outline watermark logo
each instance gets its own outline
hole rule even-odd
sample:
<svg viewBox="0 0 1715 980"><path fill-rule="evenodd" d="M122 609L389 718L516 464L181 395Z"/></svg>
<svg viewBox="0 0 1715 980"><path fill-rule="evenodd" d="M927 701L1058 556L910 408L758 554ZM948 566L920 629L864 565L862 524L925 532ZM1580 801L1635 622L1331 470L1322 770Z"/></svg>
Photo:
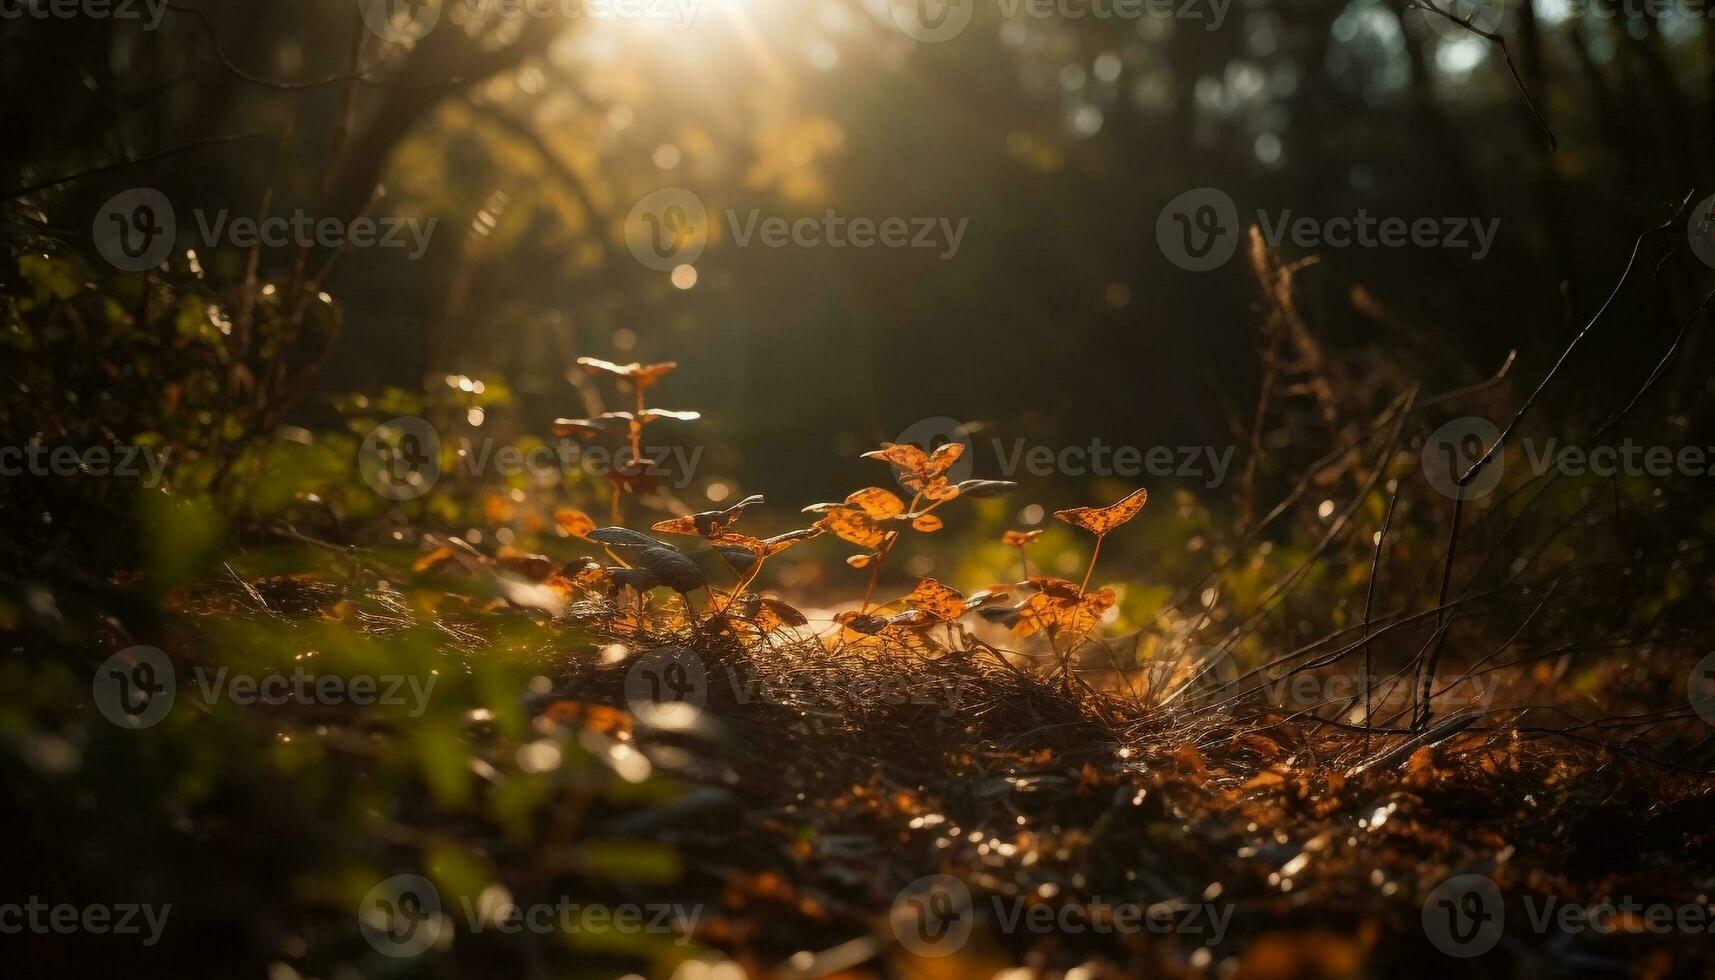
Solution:
<svg viewBox="0 0 1715 980"><path fill-rule="evenodd" d="M624 230L627 247L638 261L653 271L670 272L681 266L694 265L708 244L711 232L707 207L700 196L685 188L672 187L658 190L644 197L632 208L625 221Z"/></svg>
<svg viewBox="0 0 1715 980"><path fill-rule="evenodd" d="M93 240L100 255L120 271L139 272L158 267L176 247L180 229L189 232L205 248L228 246L241 249L298 247L411 249L408 257L414 260L423 257L439 219L433 218L359 216L349 221L331 217L316 218L299 208L290 214L263 217L233 216L229 209L193 209L194 224L181 229L173 205L163 192L150 188L134 188L113 196L97 212L92 227Z"/></svg>
<svg viewBox="0 0 1715 980"><path fill-rule="evenodd" d="M1505 911L1499 889L1491 879L1478 873L1450 877L1433 890L1425 900L1422 910L1422 921L1425 934L1436 948L1450 956L1461 958L1475 957L1487 952L1498 943L1504 929Z"/></svg>
<svg viewBox="0 0 1715 980"><path fill-rule="evenodd" d="M564 895L552 901L521 903L500 883L490 884L476 896L461 895L448 907L432 883L421 875L403 874L381 881L366 895L358 910L359 926L370 946L384 955L404 960L437 948L443 949L457 927L474 934L595 935L607 936L670 935L676 945L684 945L695 932L704 907L695 903L623 903L611 905L580 903Z"/></svg>
<svg viewBox="0 0 1715 980"><path fill-rule="evenodd" d="M969 425L951 417L937 416L925 418L911 424L890 441L899 445L914 445L930 454L950 443L961 443L964 448L958 459L951 464L943 475L947 481L956 484L970 478L974 470L975 445ZM896 477L907 473L902 468L894 467Z"/></svg>
<svg viewBox="0 0 1715 980"><path fill-rule="evenodd" d="M133 646L113 654L98 667L92 683L92 693L97 708L107 720L120 727L136 730L152 727L164 719L171 710L176 698L176 673L172 662L162 650L147 646Z"/></svg>
<svg viewBox="0 0 1715 980"><path fill-rule="evenodd" d="M890 0L889 11L893 23L902 33L920 42L937 43L951 40L962 34L972 21L977 0Z"/></svg>
<svg viewBox="0 0 1715 980"><path fill-rule="evenodd" d="M1554 438L1538 439L1526 436L1515 439L1530 474L1537 479L1551 473L1564 477L1629 478L1667 479L1674 476L1704 478L1715 475L1715 446L1646 445L1627 438L1614 443L1583 445ZM1500 438L1496 425L1479 416L1451 420L1431 434L1424 445L1420 459L1426 478L1439 493L1454 499L1477 499L1493 493L1500 483L1505 462L1504 454L1497 452L1465 486L1458 483Z"/></svg>
<svg viewBox="0 0 1715 980"><path fill-rule="evenodd" d="M1499 439L1499 429L1486 418L1472 416L1451 420L1434 431L1425 442L1420 457L1425 478L1437 491L1450 498L1468 500L1486 497L1498 487L1503 476L1504 459L1499 453L1468 483L1463 485L1459 482Z"/></svg>
<svg viewBox="0 0 1715 980"><path fill-rule="evenodd" d="M718 686L730 694L731 702L741 706L750 704L815 703L849 711L858 711L878 704L937 708L942 717L956 717L965 703L967 680L933 673L882 672L854 677L814 674L795 674L789 677L763 676L728 665L712 671L694 651L681 647L662 647L639 655L628 669L623 688L628 708L643 724L666 728L686 727L709 701L711 691Z"/></svg>
<svg viewBox="0 0 1715 980"><path fill-rule="evenodd" d="M442 0L359 0L361 17L371 32L387 41L400 44L413 42L425 36L436 26L441 16Z"/></svg>
<svg viewBox="0 0 1715 980"><path fill-rule="evenodd" d="M945 957L959 952L969 940L974 926L974 911L971 893L963 882L951 876L938 874L920 878L906 886L898 895L890 911L889 922L894 936L905 949L918 956L932 958Z"/></svg>
<svg viewBox="0 0 1715 980"><path fill-rule="evenodd" d="M917 421L890 441L897 444L911 444L930 452L955 441L965 448L945 476L954 483L970 478L973 472L998 472L1004 478L1096 477L1128 479L1145 477L1163 479L1174 478L1198 480L1211 489L1222 485L1238 450L1236 446L1192 445L1139 446L1109 443L1098 437L1085 444L1057 445L1034 443L1022 437L1008 439L998 436L979 440L973 437L974 426L949 417L931 417Z"/></svg>
<svg viewBox="0 0 1715 980"><path fill-rule="evenodd" d="M1255 211L1254 222L1265 242L1275 250L1287 243L1304 250L1363 248L1435 248L1466 252L1476 262L1489 256L1499 231L1499 219L1454 216L1406 218L1374 215L1361 207L1354 214L1320 217L1296 214L1292 209ZM1227 193L1215 188L1200 188L1185 192L1169 202L1157 218L1157 239L1163 253L1174 265L1191 272L1209 272L1227 263L1236 251L1242 229L1235 204Z"/></svg>
<svg viewBox="0 0 1715 980"><path fill-rule="evenodd" d="M396 501L411 500L428 493L439 479L441 472L439 435L433 426L421 417L396 417L377 426L363 441L358 454L358 467L361 478L376 493Z"/></svg>
<svg viewBox="0 0 1715 980"><path fill-rule="evenodd" d="M358 910L359 927L370 946L383 955L395 958L411 958L422 954L437 944L448 929L449 923L441 913L440 896L432 883L420 874L393 875L379 883L366 894Z"/></svg>
<svg viewBox="0 0 1715 980"><path fill-rule="evenodd" d="M1425 9L1421 4L1431 4L1474 29L1485 34L1493 34L1499 30L1506 15L1506 0L1422 0L1420 4L1413 4L1419 15L1435 34L1448 41L1470 40L1479 41L1484 40L1460 23L1431 9Z"/></svg>
<svg viewBox="0 0 1715 980"><path fill-rule="evenodd" d="M734 247L778 249L894 249L933 250L941 261L956 259L970 224L970 218L885 216L849 216L829 208L820 216L770 215L755 207L747 210L727 209L719 216ZM623 225L627 247L642 265L657 272L673 272L696 263L709 243L715 223L703 198L688 189L675 187L654 191L635 204Z"/></svg>
<svg viewBox="0 0 1715 980"><path fill-rule="evenodd" d="M1715 195L1712 195L1699 203L1693 210L1689 221L1688 232L1691 246L1695 255L1708 266L1715 267Z"/></svg>
<svg viewBox="0 0 1715 980"><path fill-rule="evenodd" d="M1711 653L1700 660L1694 667L1688 679L1688 691L1690 704L1702 720L1715 727L1715 653Z"/></svg>
<svg viewBox="0 0 1715 980"><path fill-rule="evenodd" d="M102 205L94 220L92 231L97 250L113 267L126 272L140 272L159 267L173 251L176 235L176 219L172 203L162 192L149 188L134 188L117 194Z"/></svg>
<svg viewBox="0 0 1715 980"><path fill-rule="evenodd" d="M631 713L646 724L655 724L661 727L680 727L707 704L709 687L707 673L701 658L691 650L680 647L662 647L640 655L627 671L624 692Z"/></svg>
<svg viewBox="0 0 1715 980"><path fill-rule="evenodd" d="M423 715L438 677L432 673L420 677L407 674L356 675L318 674L301 667L256 676L222 667L212 671L200 666L193 669L194 692L209 706L224 700L237 705L332 705L336 704L406 706L412 718ZM157 647L133 646L112 655L97 668L91 687L98 710L116 726L136 730L152 727L164 719L174 706L178 691L178 672L169 657Z"/></svg>
<svg viewBox="0 0 1715 980"><path fill-rule="evenodd" d="M1186 191L1169 202L1158 217L1156 232L1158 243L1163 253L1174 265L1191 272L1211 271L1224 265L1235 253L1241 230L1236 207L1231 197L1219 189L1205 187Z"/></svg>
<svg viewBox="0 0 1715 980"><path fill-rule="evenodd" d="M575 471L596 479L616 474L682 490L694 483L705 449L699 446L645 445L634 451L628 443L612 449L599 445L583 445L570 436L526 447L498 440L461 437L451 440L450 462L442 466L442 441L432 425L419 417L399 417L380 424L367 435L358 452L359 476L377 493L394 500L411 500L428 493L449 470L475 477L491 474L507 478L526 477L541 485L554 484Z"/></svg>

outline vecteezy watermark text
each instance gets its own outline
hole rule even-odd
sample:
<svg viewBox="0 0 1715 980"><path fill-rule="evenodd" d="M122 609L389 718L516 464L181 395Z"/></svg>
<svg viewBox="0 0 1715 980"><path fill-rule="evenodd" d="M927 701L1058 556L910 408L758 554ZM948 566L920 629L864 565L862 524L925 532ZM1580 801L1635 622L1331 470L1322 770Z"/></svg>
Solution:
<svg viewBox="0 0 1715 980"><path fill-rule="evenodd" d="M130 21L140 22L143 30L152 31L159 27L168 8L168 0L0 0L0 21L27 19L37 20L56 19L66 20L84 18L95 20Z"/></svg>
<svg viewBox="0 0 1715 980"><path fill-rule="evenodd" d="M933 251L941 262L957 257L970 224L970 218L848 215L829 208L820 216L768 215L759 207L746 210L726 209L722 215L729 237L738 248L869 249L876 248ZM696 262L706 248L715 229L707 205L699 195L685 188L673 187L656 190L639 201L628 214L624 230L628 248L641 264L664 273Z"/></svg>
<svg viewBox="0 0 1715 980"><path fill-rule="evenodd" d="M1707 477L1715 474L1715 447L1646 445L1627 438L1611 443L1582 445L1552 437L1541 440L1526 435L1515 439L1534 478L1554 473L1567 477L1629 478ZM1472 416L1452 420L1437 428L1425 441L1420 458L1426 480L1438 491L1450 498L1471 500L1488 496L1500 485L1506 466L1505 452L1495 452L1479 471L1473 468L1484 459L1501 435L1498 427L1486 418Z"/></svg>
<svg viewBox="0 0 1715 980"><path fill-rule="evenodd" d="M362 18L371 32L385 40L396 43L408 43L424 37L440 23L448 9L461 10L465 24L491 20L507 21L550 19L608 21L641 21L670 24L675 31L683 31L694 25L703 0L359 0Z"/></svg>
<svg viewBox="0 0 1715 980"><path fill-rule="evenodd" d="M1522 925L1538 935L1625 934L1715 934L1715 912L1706 901L1683 903L1649 902L1630 896L1604 895L1589 903L1568 902L1557 897L1524 893L1519 898L1525 914ZM1426 896L1422 911L1423 927L1432 944L1448 955L1461 958L1480 956L1497 946L1509 917L1498 885L1484 874L1460 874L1444 881Z"/></svg>
<svg viewBox="0 0 1715 980"><path fill-rule="evenodd" d="M1204 31L1218 31L1226 21L1233 0L992 0L1001 17L1010 20L1116 21L1169 20L1205 24ZM891 21L900 32L918 41L933 43L948 41L960 36L970 27L980 4L991 0L891 0L889 12Z"/></svg>
<svg viewBox="0 0 1715 980"><path fill-rule="evenodd" d="M209 249L223 244L242 249L295 247L409 249L408 258L415 260L424 255L439 218L360 216L350 220L312 216L300 208L285 216L236 216L228 209L209 210L200 208L193 210L195 242ZM112 197L98 210L91 229L99 253L120 271L139 272L158 267L177 247L181 228L173 204L165 194L152 188L133 188Z"/></svg>
<svg viewBox="0 0 1715 980"><path fill-rule="evenodd" d="M894 935L903 947L918 956L934 958L957 954L967 943L981 911L987 923L1005 934L1064 935L1175 935L1195 937L1208 946L1218 945L1225 936L1235 907L1208 902L1159 902L1111 901L1096 897L1081 901L1039 901L1020 896L988 895L984 901L976 901L963 881L948 875L931 875L908 884L896 897L888 920Z"/></svg>
<svg viewBox="0 0 1715 980"><path fill-rule="evenodd" d="M358 909L359 926L369 944L381 954L400 959L415 957L451 938L455 923L454 911L468 933L596 935L625 936L650 935L671 936L675 945L684 945L695 932L704 907L695 903L624 903L608 905L579 902L563 896L551 901L521 903L503 886L491 885L476 896L461 895L449 909L432 882L420 875L406 874L386 878L367 893Z"/></svg>
<svg viewBox="0 0 1715 980"><path fill-rule="evenodd" d="M351 674L317 673L302 667L256 675L223 667L212 671L199 665L193 671L193 690L209 706L223 701L242 706L326 705L405 706L411 718L422 716L438 677L432 673L421 676L401 673ZM116 726L136 730L155 726L169 714L179 695L177 668L161 649L135 645L115 653L99 666L92 681L92 694L99 712Z"/></svg>
<svg viewBox="0 0 1715 980"><path fill-rule="evenodd" d="M154 488L162 485L168 450L134 445L98 446L79 448L64 445L52 446L33 443L26 446L0 446L0 477L69 477L80 476L138 478L146 488Z"/></svg>
<svg viewBox="0 0 1715 980"><path fill-rule="evenodd" d="M142 946L153 947L159 942L172 909L172 904L155 905L144 903L85 904L51 903L31 894L24 902L0 902L0 934L13 935L28 933L47 935L142 935Z"/></svg>
<svg viewBox="0 0 1715 980"><path fill-rule="evenodd" d="M1021 473L1034 477L1065 476L1188 478L1202 479L1210 489L1221 485L1230 468L1236 446L1154 446L1145 448L1126 445L1110 445L1097 438L1088 445L1062 446L1029 445L1023 438L1013 439L1009 446L1003 439L992 439L992 449L1002 475L1010 479Z"/></svg>
<svg viewBox="0 0 1715 980"><path fill-rule="evenodd" d="M1437 248L1466 253L1476 262L1489 256L1499 231L1499 219L1461 216L1407 218L1375 215L1360 207L1354 215L1326 217L1300 215L1289 209L1273 212L1258 208L1254 222L1271 248L1287 243L1306 250L1361 248ZM1243 230L1233 198L1217 188L1197 188L1178 195L1164 207L1157 220L1157 241L1163 253L1176 267L1195 272L1209 271L1224 265L1236 252Z"/></svg>
<svg viewBox="0 0 1715 980"><path fill-rule="evenodd" d="M474 477L492 474L504 477L526 476L542 482L557 481L574 472L599 478L616 474L682 490L693 482L705 449L700 446L643 446L636 452L628 444L612 449L597 445L584 445L571 438L560 438L527 447L491 438L460 437L453 442L452 470ZM428 493L443 476L442 441L437 430L424 419L412 416L392 419L377 426L367 435L358 452L359 475L375 492L393 500L411 500Z"/></svg>
<svg viewBox="0 0 1715 980"><path fill-rule="evenodd" d="M836 677L823 673L767 678L742 673L729 665L712 677L704 662L694 651L681 647L662 647L639 655L628 669L625 684L626 700L634 715L648 722L704 707L709 701L712 682L726 685L734 704L811 702L826 706L913 705L937 708L941 717L954 717L962 711L967 685L965 679L933 674L878 672L851 677Z"/></svg>

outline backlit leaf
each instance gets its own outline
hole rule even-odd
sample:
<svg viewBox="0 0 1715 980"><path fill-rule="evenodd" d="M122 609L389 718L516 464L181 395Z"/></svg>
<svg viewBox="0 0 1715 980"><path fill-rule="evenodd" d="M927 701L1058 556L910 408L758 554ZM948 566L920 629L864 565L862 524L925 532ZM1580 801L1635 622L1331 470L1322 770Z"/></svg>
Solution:
<svg viewBox="0 0 1715 980"><path fill-rule="evenodd" d="M1094 533L1100 538L1135 517L1147 501L1148 493L1146 489L1139 489L1118 502L1107 507L1099 508L1083 507L1059 511L1054 516L1059 519Z"/></svg>
<svg viewBox="0 0 1715 980"><path fill-rule="evenodd" d="M660 380L663 376L676 368L676 362L663 362L646 365L635 363L622 365L592 357L579 357L577 363L592 375L610 375L634 385L640 390L646 390Z"/></svg>
<svg viewBox="0 0 1715 980"><path fill-rule="evenodd" d="M564 533L571 537L584 538L597 527L592 518L581 510L569 508L559 508L554 513L556 526Z"/></svg>

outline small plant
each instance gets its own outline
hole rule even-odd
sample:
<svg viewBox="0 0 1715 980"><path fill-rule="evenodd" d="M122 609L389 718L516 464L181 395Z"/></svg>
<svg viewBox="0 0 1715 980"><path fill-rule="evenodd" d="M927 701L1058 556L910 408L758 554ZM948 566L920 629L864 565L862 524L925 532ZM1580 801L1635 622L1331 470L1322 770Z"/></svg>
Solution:
<svg viewBox="0 0 1715 980"><path fill-rule="evenodd" d="M582 510L564 506L554 511L554 524L567 536L600 547L606 560L585 559L555 571L549 560L504 548L491 565L534 580L560 597L566 611L609 632L647 642L688 642L700 636L738 635L764 641L777 632L810 624L801 610L755 587L769 558L826 533L860 549L845 562L870 574L858 606L834 615L838 627L820 638L831 652L860 646L930 657L985 650L1011 668L1004 654L964 627L964 618L973 612L1023 638L1045 636L1066 692L1073 690L1075 654L1117 602L1116 590L1090 585L1106 537L1139 514L1149 495L1142 488L1107 507L1081 507L1056 512L1055 517L1096 536L1082 581L1075 582L1034 571L1027 551L1043 531L1007 530L1002 543L1019 550L1020 578L1016 583L990 585L968 595L934 578L920 578L905 595L884 602L876 598L884 567L908 533L933 534L945 529L942 507L958 499L1000 496L1016 488L1011 481L974 479L954 483L947 475L962 456L964 444L950 443L933 449L889 442L862 456L889 464L904 495L880 486L863 487L837 502L813 504L803 510L818 517L812 525L765 537L739 530L747 515L766 501L752 494L723 509L683 513L653 521L645 532L623 526L623 493L657 506L641 440L646 426L661 420L695 420L699 414L649 408L645 393L676 366L671 362L620 365L587 356L578 361L591 374L613 378L636 398L632 410L555 421L556 435L592 439L621 433L632 458L610 478L612 523L601 528ZM680 602L658 608L649 597L658 589L672 590ZM418 565L421 570L445 560L456 550L444 545ZM655 535L695 539L702 548L682 548ZM700 607L691 596L704 593Z"/></svg>
<svg viewBox="0 0 1715 980"><path fill-rule="evenodd" d="M1032 593L1014 606L991 610L989 618L1008 626L1024 638L1040 633L1046 636L1059 664L1063 683L1069 690L1072 678L1072 654L1116 602L1116 590L1108 586L1091 591L1088 587L1106 535L1133 519L1147 502L1148 491L1140 488L1112 505L1099 508L1083 507L1057 511L1054 517L1094 534L1097 539L1081 583L1044 575L1030 576L1026 548L1041 532L1008 531L1002 542L1019 548L1026 577L1019 585ZM1058 640L1067 635L1071 638L1062 648Z"/></svg>
<svg viewBox="0 0 1715 980"><path fill-rule="evenodd" d="M609 470L607 477L612 487L610 503L612 523L621 524L623 512L621 492L640 495L653 489L656 481L643 449L642 438L646 426L662 420L695 421L701 417L699 413L647 408L645 393L663 377L677 367L676 362L618 364L593 357L580 357L577 362L591 376L615 378L622 391L627 389L634 394L634 411L608 411L590 419L557 419L554 425L555 434L562 438L596 439L623 429L629 456Z"/></svg>

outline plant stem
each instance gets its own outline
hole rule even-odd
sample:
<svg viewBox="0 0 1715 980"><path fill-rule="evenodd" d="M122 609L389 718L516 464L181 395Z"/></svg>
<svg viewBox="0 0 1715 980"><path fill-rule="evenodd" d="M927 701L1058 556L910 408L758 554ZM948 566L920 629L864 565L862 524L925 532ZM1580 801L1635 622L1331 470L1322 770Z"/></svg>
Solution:
<svg viewBox="0 0 1715 980"><path fill-rule="evenodd" d="M1080 598L1084 595L1093 573L1094 568L1099 557L1105 535L1098 535L1096 541L1091 560L1087 569L1082 583L1079 588Z"/></svg>

